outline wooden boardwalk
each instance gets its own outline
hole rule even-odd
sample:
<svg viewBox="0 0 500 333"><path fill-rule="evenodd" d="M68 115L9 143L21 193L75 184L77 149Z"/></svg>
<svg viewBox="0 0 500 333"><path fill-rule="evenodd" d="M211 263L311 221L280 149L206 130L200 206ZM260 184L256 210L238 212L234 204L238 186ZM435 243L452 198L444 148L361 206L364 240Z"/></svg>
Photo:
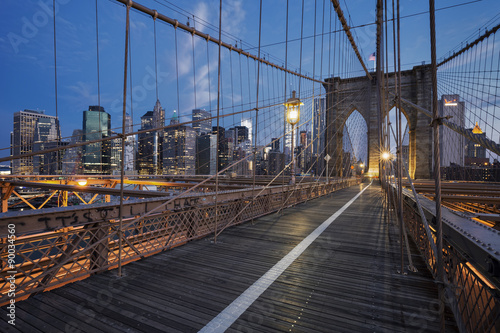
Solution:
<svg viewBox="0 0 500 333"><path fill-rule="evenodd" d="M355 186L286 210L282 216L275 214L224 231L215 244L209 239L202 239L128 265L124 267L124 277L116 278L116 271L110 271L16 303L16 326L7 325L5 306L0 311L0 332L196 332L203 328L320 225L358 193L362 186ZM438 315L437 288L416 249L412 247L413 259L419 272L406 275L397 274L399 262L399 244L395 226L385 219L379 186L372 185L339 216L229 327L228 332L438 332ZM452 318L447 312L447 331L456 332Z"/></svg>

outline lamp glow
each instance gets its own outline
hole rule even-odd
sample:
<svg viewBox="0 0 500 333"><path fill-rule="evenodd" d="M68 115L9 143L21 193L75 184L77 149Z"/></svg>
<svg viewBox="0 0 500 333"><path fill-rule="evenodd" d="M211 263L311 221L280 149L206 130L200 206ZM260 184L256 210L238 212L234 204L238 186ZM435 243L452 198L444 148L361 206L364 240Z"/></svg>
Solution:
<svg viewBox="0 0 500 333"><path fill-rule="evenodd" d="M389 160L390 156L390 153L386 151L384 152L383 152L381 156L383 160Z"/></svg>
<svg viewBox="0 0 500 333"><path fill-rule="evenodd" d="M294 133L294 126L299 122L300 118L300 106L304 104L300 100L300 99L296 97L296 91L292 91L292 97L287 100L284 104L286 108L286 117L287 121L292 127L291 154L292 154L291 177L291 184L295 186L295 166L294 145L295 138Z"/></svg>
<svg viewBox="0 0 500 333"><path fill-rule="evenodd" d="M304 104L302 103L301 103L300 99L296 97L296 93L294 90L292 93L292 97L288 99L286 103L284 103L284 104L286 108L286 113L287 121L290 125L294 125L298 123L300 119L300 106Z"/></svg>
<svg viewBox="0 0 500 333"><path fill-rule="evenodd" d="M86 186L87 184L87 179L79 179L78 181L77 179L77 184L81 186Z"/></svg>

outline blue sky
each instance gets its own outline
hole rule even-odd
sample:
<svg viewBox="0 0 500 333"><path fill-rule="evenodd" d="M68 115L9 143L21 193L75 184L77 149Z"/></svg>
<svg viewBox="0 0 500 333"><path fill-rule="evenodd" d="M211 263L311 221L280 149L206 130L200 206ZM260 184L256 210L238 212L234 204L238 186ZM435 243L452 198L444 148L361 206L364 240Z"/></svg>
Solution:
<svg viewBox="0 0 500 333"><path fill-rule="evenodd" d="M52 0L4 0L0 18L0 115L3 120L0 124L0 149L9 147L14 112L25 109L45 110L46 114L55 115L53 27L51 14ZM63 137L70 136L73 130L81 128L82 112L90 105L98 105L96 34L96 10L95 1L57 0L56 28L57 32L58 113L61 123ZM198 81L196 102L192 94L192 38L181 30L177 32L178 40L180 103L177 103L175 58L174 29L165 23L156 22L157 36L158 82L159 98L169 118L174 109L179 109L182 116L195 106L204 108L215 107L216 69L217 46L209 46L209 62L206 43L198 38L194 39L195 47L196 75ZM113 0L98 0L100 87L100 104L112 115L112 127L118 127L121 123L123 79L125 8ZM154 26L151 18L141 13L131 12L132 78L134 123L138 123L140 116L153 107L156 99L154 43ZM478 29L500 11L500 2L496 0L484 0L437 12L437 52L439 57L459 45L465 38L478 33ZM222 39L228 43L241 45L241 39L245 49L258 45L259 1L223 0L223 29L226 33ZM198 29L213 36L218 36L216 30L208 27L208 23L218 27L218 1L189 1L137 0L143 5L185 23L195 15L195 24ZM409 68L424 61L430 63L429 20L427 13L402 19L401 46L403 68ZM283 65L285 56L285 0L265 0L263 10L262 45L276 44L264 47L262 52L274 62ZM352 27L375 22L375 0L340 1L342 8ZM302 68L310 77L313 72L313 57L316 56L315 76L321 79L329 76L327 59L320 68L320 52L313 52L313 38L304 39ZM375 49L375 25L353 29L363 56L369 67L373 69L373 63L366 60ZM290 0L289 39L300 38L301 14L301 0ZM428 11L428 2L421 0L401 1L401 17ZM304 15L304 36L312 36L314 32L314 1L306 0ZM300 42L289 42L289 67L298 68ZM323 0L316 0L317 33L321 32ZM436 9L469 1L436 1ZM325 1L325 22L329 22L331 2ZM213 83L211 93L202 79L209 75ZM8 150L1 150L0 156L8 156ZM223 57L224 64L230 60L226 53ZM317 51L322 38L316 38ZM324 48L325 59L328 53Z"/></svg>

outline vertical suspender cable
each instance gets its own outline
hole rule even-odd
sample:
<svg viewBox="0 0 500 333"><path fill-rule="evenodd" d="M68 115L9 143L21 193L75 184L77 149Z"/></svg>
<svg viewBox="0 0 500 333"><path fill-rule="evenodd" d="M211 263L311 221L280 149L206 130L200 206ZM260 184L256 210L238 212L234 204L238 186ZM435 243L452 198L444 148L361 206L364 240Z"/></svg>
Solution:
<svg viewBox="0 0 500 333"><path fill-rule="evenodd" d="M397 87L398 91L398 113L397 111L398 116L397 120L398 124L398 136L397 153L398 181L398 193L399 199L398 198L399 211L398 209L400 224L400 238L401 270L401 274L403 274L404 264L404 249L403 240L404 236L403 217L403 208L402 185L402 126L401 120L402 116L401 105L401 62L400 55L401 57L400 42L400 0L397 0L397 53L398 61L397 59L398 68L397 72L398 78L398 83Z"/></svg>
<svg viewBox="0 0 500 333"><path fill-rule="evenodd" d="M209 97L209 101L210 113L212 112L211 93L211 89L210 70L210 66L209 47L209 42L207 39L207 75L208 83Z"/></svg>
<svg viewBox="0 0 500 333"><path fill-rule="evenodd" d="M219 34L218 57L218 75L217 98L217 135L216 141L217 147L216 152L216 185L215 192L216 190L215 209L215 222L214 243L216 243L217 239L218 210L218 206L219 178L219 170L220 138L220 104L221 70L221 33L222 29L221 25L222 21L222 0L220 0L219 9Z"/></svg>
<svg viewBox="0 0 500 333"><path fill-rule="evenodd" d="M319 151L320 147L319 142L319 132L320 126L318 121L318 131L317 136L318 140L317 145L317 155L318 153L317 159L316 166L317 164L316 171L316 176L321 176L322 171L322 169L320 174L318 165L319 161ZM314 18L313 49L315 51L316 49L316 11L317 13L316 4L316 0L315 0L314 11ZM313 53L313 78L315 78L315 61L316 57L314 52ZM313 109L314 111L315 102L314 98L315 90L315 83L313 80ZM321 99L320 97L319 104L319 114L323 113Z"/></svg>
<svg viewBox="0 0 500 333"><path fill-rule="evenodd" d="M96 44L97 48L96 49L97 69L97 75L98 95L98 106L100 106L101 105L100 100L100 73L99 48L99 43L98 16L98 7L97 0L95 1L96 17Z"/></svg>
<svg viewBox="0 0 500 333"><path fill-rule="evenodd" d="M54 60L54 73L55 85L54 83L55 91L55 100L56 122L56 128L57 142L59 147L61 145L60 140L61 142L60 129L58 115L58 94L57 71L57 57L56 48L57 50L56 43L56 17L55 4L55 0L53 0L53 38ZM56 172L60 174L62 173L62 169L60 164L60 151L57 151L56 166Z"/></svg>
<svg viewBox="0 0 500 333"><path fill-rule="evenodd" d="M192 35L192 44L193 62L193 78L194 96L194 101L195 109L197 109L197 103L196 84L196 75L195 56L194 37L194 32ZM195 18L193 14L193 29L195 29Z"/></svg>
<svg viewBox="0 0 500 333"><path fill-rule="evenodd" d="M124 75L123 98L122 121L121 149L121 161L120 196L119 219L119 228L118 232L119 242L118 267L118 276L122 277L122 236L123 214L124 178L124 163L125 141L125 126L126 104L127 75L128 59L129 30L129 19L130 7L131 5L129 1L126 8L126 20L125 43Z"/></svg>
<svg viewBox="0 0 500 333"><path fill-rule="evenodd" d="M390 151L389 128L389 104L388 100L389 82L389 78L388 74L389 70L388 57L388 13L387 9L388 7L387 0L385 0L385 55L385 67L386 71L385 90L384 94L385 106L385 127L384 147L383 145L384 151ZM390 200L388 178L388 170L385 162L384 164L385 170L384 170L386 178L385 177L386 193L385 195L386 199L386 213L388 217L388 221L390 221Z"/></svg>
<svg viewBox="0 0 500 333"><path fill-rule="evenodd" d="M304 12L304 0L302 0L301 15L301 28L300 47L300 52L299 69L299 73L302 74L302 63L303 43L303 32ZM298 89L298 94L300 100L301 94L301 77L299 77L298 80L299 80ZM295 183L294 185L294 191L295 189ZM314 96L314 91L313 94Z"/></svg>
<svg viewBox="0 0 500 333"><path fill-rule="evenodd" d="M440 302L439 314L440 316L440 332L445 333L444 304L444 274L443 251L443 235L441 213L441 186L440 163L440 153L439 128L440 122L438 110L437 91L437 73L436 50L435 17L435 5L434 0L429 0L430 26L431 52L432 98L434 148L434 168L435 190L435 196L436 212L435 212L437 228L437 269L438 287Z"/></svg>
<svg viewBox="0 0 500 333"><path fill-rule="evenodd" d="M255 119L254 140L253 163L253 177L252 198L252 202L254 199L255 193L256 169L257 138L258 119L259 105L259 96L260 74L260 62L257 62L257 75L256 98ZM262 16L262 0L260 0L259 26L259 31L258 54L258 58L260 58L261 46L261 38ZM255 203L252 203L252 207L253 205Z"/></svg>
<svg viewBox="0 0 500 333"><path fill-rule="evenodd" d="M302 63L303 43L303 32L304 12L304 0L302 0L302 1L301 28L300 47L300 58L299 73L302 74ZM301 96L301 79L299 76L298 95L300 99Z"/></svg>
<svg viewBox="0 0 500 333"><path fill-rule="evenodd" d="M382 140L382 121L383 117L382 94L382 78L383 74L381 70L382 58L381 60L382 50L382 45L381 45L383 29L382 22L382 15L383 5L382 0L377 0L376 10L377 20L376 52L376 72L377 104L377 113L378 139L379 147L383 147ZM382 167L382 161L379 157L379 169L380 179L384 179L384 171Z"/></svg>
<svg viewBox="0 0 500 333"><path fill-rule="evenodd" d="M156 96L157 101L158 99L158 84L157 65L157 46L156 27L156 23L157 13L155 10L155 16L153 17L154 27L154 43L155 61L155 78Z"/></svg>
<svg viewBox="0 0 500 333"><path fill-rule="evenodd" d="M287 83L286 81L287 77L287 73L286 69L288 68L287 58L288 54L288 18L289 0L287 0L286 7L286 24L285 57L285 61L284 68L285 66L284 79L284 95L285 101L287 98ZM285 168L287 164L286 161L286 126L287 122L285 113L283 119L283 156L284 160L282 164L283 168ZM285 197L284 190L284 186L285 172L283 172L282 177L282 189L283 201Z"/></svg>
<svg viewBox="0 0 500 333"><path fill-rule="evenodd" d="M132 56L131 37L130 33L129 35L129 49L128 47L129 53L129 58L128 56L129 62L129 71L128 75L130 79L129 78L129 82L130 106L130 116L132 120L134 119L133 116L133 83L132 64L132 60L133 62ZM133 121L132 122L133 125Z"/></svg>

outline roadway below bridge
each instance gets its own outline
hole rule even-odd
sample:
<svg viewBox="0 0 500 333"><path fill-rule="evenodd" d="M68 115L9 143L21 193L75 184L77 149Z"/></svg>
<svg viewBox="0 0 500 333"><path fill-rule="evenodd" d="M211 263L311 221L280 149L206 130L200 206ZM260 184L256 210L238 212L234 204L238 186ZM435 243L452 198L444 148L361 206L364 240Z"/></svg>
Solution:
<svg viewBox="0 0 500 333"><path fill-rule="evenodd" d="M114 269L16 303L16 326L11 326L4 320L0 321L0 332L192 332L203 331L254 332L439 332L439 324L437 287L416 247L410 242L413 262L418 271L398 275L400 246L395 222L387 218L383 204L383 193L378 185L363 183L287 209L282 215L273 214L224 230L215 243L209 238L199 239L182 246L129 264L123 268L124 277L118 278ZM446 311L447 333L456 331L453 315ZM0 314L6 319L6 307L1 307Z"/></svg>

